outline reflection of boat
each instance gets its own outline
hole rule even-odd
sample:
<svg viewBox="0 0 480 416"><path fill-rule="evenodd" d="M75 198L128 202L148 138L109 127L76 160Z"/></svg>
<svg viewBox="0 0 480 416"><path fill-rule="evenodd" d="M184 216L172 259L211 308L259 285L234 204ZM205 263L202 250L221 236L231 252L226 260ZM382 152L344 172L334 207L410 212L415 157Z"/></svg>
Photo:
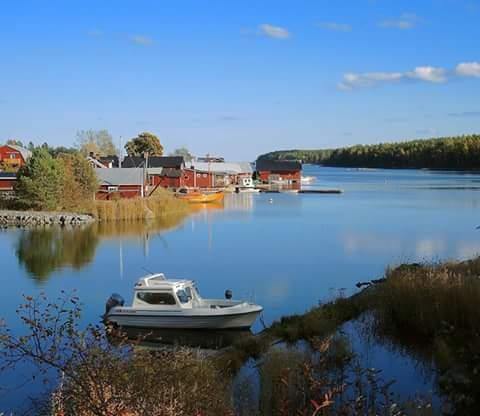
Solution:
<svg viewBox="0 0 480 416"><path fill-rule="evenodd" d="M205 299L201 298L192 280L167 280L163 274L155 274L140 279L135 286L132 306L124 306L124 301L120 295L112 295L107 302L105 318L109 321L121 326L152 328L226 329L241 328L248 329L252 325L259 313L263 310L261 306L242 301L232 300L230 290L225 293L226 299Z"/></svg>
<svg viewBox="0 0 480 416"><path fill-rule="evenodd" d="M192 329L150 329L130 327L123 327L119 330L113 330L108 333L113 336L109 338L110 342L122 341L125 337L130 340L134 340L137 345L153 349L162 348L166 345L178 345L196 348L218 349L227 347L248 336L252 336L251 331L242 329L215 330L207 329L198 330Z"/></svg>
<svg viewBox="0 0 480 416"><path fill-rule="evenodd" d="M301 179L301 184L309 184L313 183L316 179L316 177L314 176L302 176Z"/></svg>
<svg viewBox="0 0 480 416"><path fill-rule="evenodd" d="M190 192L185 189L180 189L176 195L177 198L185 200L192 203L206 203L219 202L223 201L224 197L224 191L209 192L205 192L195 191Z"/></svg>

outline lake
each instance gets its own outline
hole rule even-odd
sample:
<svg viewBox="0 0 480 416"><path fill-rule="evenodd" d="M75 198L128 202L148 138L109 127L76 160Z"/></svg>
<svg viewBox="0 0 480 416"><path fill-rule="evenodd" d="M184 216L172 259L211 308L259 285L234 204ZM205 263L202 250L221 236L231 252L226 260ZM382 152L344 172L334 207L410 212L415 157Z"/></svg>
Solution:
<svg viewBox="0 0 480 416"><path fill-rule="evenodd" d="M224 206L201 209L184 219L174 217L145 224L107 224L68 230L53 229L35 230L7 229L0 232L0 248L2 256L0 317L4 318L15 331L22 330L14 313L24 294L33 295L43 290L51 297L76 289L84 307L83 323L99 322L106 300L112 292L121 293L129 303L134 282L150 271L163 272L168 276L195 279L204 297L223 297L225 289L232 289L235 298L245 298L263 305L266 325L285 314L300 313L341 293L350 294L356 292L355 283L380 277L387 266L407 262L468 258L480 253L480 215L480 176L468 173L403 170L363 170L304 166L304 174L318 177L312 187L342 188L345 193L338 195L293 194L287 193L227 195ZM22 401L23 396L10 390L0 391L0 411L9 409ZM414 363L409 363L405 368L411 369L411 375L404 376L407 384L417 376ZM22 374L11 375L7 382L3 379L1 385L13 386ZM252 330L261 329L258 322ZM375 354L382 358L386 351Z"/></svg>

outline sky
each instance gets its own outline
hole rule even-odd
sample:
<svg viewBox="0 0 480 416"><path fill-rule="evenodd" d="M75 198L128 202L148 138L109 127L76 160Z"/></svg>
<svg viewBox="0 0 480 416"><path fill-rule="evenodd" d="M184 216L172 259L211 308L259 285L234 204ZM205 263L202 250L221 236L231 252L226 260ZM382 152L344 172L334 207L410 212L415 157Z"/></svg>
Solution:
<svg viewBox="0 0 480 416"><path fill-rule="evenodd" d="M259 154L273 150L295 148L326 148L439 136L480 133L480 0L336 0L226 0L222 1L208 0L125 0L39 1L5 0L0 3L0 142L11 138L55 145L73 146L77 130L108 129L118 145L144 131L152 132L159 137L167 153L184 145L197 155L219 155L231 160L254 160Z"/></svg>

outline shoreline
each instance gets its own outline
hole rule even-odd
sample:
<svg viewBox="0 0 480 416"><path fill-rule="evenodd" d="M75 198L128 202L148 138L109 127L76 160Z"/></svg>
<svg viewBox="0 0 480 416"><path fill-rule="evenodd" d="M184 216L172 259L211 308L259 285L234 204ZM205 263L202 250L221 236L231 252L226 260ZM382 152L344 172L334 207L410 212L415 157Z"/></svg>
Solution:
<svg viewBox="0 0 480 416"><path fill-rule="evenodd" d="M71 225L80 225L89 224L97 221L95 217L91 215L64 211L55 212L45 211L31 211L9 210L0 210L0 227L4 228L11 227L46 226L44 225L58 225L62 226Z"/></svg>

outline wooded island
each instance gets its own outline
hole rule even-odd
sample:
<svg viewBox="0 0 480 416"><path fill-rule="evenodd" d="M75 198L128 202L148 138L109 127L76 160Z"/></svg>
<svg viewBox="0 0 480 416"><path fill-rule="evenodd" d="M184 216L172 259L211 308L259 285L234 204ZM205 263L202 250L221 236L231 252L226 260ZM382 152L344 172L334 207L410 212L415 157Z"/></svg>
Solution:
<svg viewBox="0 0 480 416"><path fill-rule="evenodd" d="M304 163L319 164L334 167L387 168L414 168L464 170L480 170L480 135L465 135L454 137L447 137L389 143L383 143L371 145L357 145L349 147L334 149L304 150L285 150L272 152L261 155L258 159L283 160L300 160Z"/></svg>

